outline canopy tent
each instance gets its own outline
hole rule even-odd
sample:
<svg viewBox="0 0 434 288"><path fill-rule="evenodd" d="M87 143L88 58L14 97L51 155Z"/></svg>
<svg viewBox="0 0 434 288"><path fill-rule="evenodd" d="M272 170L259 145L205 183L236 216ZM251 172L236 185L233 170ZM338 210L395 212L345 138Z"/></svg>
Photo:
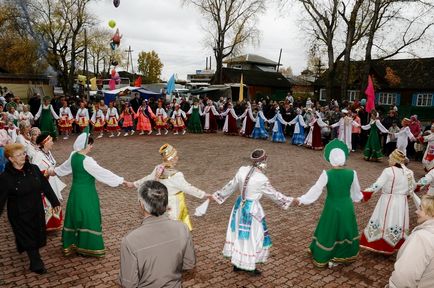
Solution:
<svg viewBox="0 0 434 288"><path fill-rule="evenodd" d="M153 97L156 99L162 96L161 95L161 94L150 91L140 87L126 86L128 87L125 87L113 90L102 90L102 91L104 95L104 102L108 105L109 102L116 100L117 97L122 96L126 96L132 92L138 92L140 95L142 99L150 99L148 98ZM127 92L127 95L121 95L125 92Z"/></svg>

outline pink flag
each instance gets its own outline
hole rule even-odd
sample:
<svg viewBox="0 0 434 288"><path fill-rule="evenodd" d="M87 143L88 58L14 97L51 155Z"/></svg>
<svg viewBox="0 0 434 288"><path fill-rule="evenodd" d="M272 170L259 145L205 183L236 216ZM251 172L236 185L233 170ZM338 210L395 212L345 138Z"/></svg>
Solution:
<svg viewBox="0 0 434 288"><path fill-rule="evenodd" d="M368 79L368 83L367 87L365 91L366 97L367 95L367 100L365 109L368 113L373 109L375 109L375 102L374 104L375 99L375 95L373 82L371 77L369 74Z"/></svg>

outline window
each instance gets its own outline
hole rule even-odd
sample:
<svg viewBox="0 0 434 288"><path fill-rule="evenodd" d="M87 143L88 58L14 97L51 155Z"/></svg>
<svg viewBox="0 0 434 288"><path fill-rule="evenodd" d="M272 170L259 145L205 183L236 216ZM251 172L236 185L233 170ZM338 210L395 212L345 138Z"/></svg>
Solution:
<svg viewBox="0 0 434 288"><path fill-rule="evenodd" d="M359 99L360 91L358 90L347 90L347 96L349 101L356 101L354 100Z"/></svg>
<svg viewBox="0 0 434 288"><path fill-rule="evenodd" d="M422 94L417 94L416 102L416 106L421 106L425 107L427 106L429 107L434 105L432 105L433 101L433 94L427 93L420 93Z"/></svg>
<svg viewBox="0 0 434 288"><path fill-rule="evenodd" d="M378 95L378 104L381 105L397 105L397 93L385 92L380 92Z"/></svg>
<svg viewBox="0 0 434 288"><path fill-rule="evenodd" d="M320 89L319 100L320 101L326 101L326 89Z"/></svg>

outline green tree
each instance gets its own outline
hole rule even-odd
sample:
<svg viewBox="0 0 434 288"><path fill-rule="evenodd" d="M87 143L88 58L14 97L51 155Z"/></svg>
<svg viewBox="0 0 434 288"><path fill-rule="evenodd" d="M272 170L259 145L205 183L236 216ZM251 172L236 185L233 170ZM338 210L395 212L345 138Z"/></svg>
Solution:
<svg viewBox="0 0 434 288"><path fill-rule="evenodd" d="M23 20L20 12L15 6L8 2L0 4L0 67L11 73L21 74L19 73L34 74L42 73L46 69L46 64L43 59L39 59L38 52L38 44L28 33L23 24Z"/></svg>
<svg viewBox="0 0 434 288"><path fill-rule="evenodd" d="M162 69L163 65L157 53L153 50L149 52L143 51L139 53L138 58L138 71L143 75L142 79L143 83L152 83L159 82Z"/></svg>

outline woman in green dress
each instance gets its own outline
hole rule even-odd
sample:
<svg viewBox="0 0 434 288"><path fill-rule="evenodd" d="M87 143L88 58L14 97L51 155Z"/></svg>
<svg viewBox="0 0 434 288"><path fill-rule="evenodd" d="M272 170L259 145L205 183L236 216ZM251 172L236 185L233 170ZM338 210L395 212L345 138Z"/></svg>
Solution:
<svg viewBox="0 0 434 288"><path fill-rule="evenodd" d="M60 176L64 176L72 173L72 185L67 204L63 230L62 233L63 251L66 256L76 253L83 255L99 257L104 256L105 250L102 234L101 215L99 199L96 189L95 183L95 179L108 185L114 187L124 184L129 187L133 187L132 183L124 181L124 179L98 165L92 157L86 155L92 150L93 144L93 139L85 132L78 136L74 144L74 150L68 160L64 162L61 166L55 168L53 174Z"/></svg>
<svg viewBox="0 0 434 288"><path fill-rule="evenodd" d="M54 110L52 105L50 103L50 97L47 96L43 98L44 102L40 107L34 119L36 120L40 118L40 120L39 127L42 133L45 133L50 135L51 137L56 138L57 136L57 132L56 125L54 121L54 119L58 120L60 118L59 117Z"/></svg>
<svg viewBox="0 0 434 288"><path fill-rule="evenodd" d="M204 115L203 114L200 107L199 102L197 98L194 98L193 103L193 104L190 109L187 113L187 115L190 115L187 126L188 132L193 133L203 133L200 116Z"/></svg>
<svg viewBox="0 0 434 288"><path fill-rule="evenodd" d="M380 142L379 132L388 133L388 130L383 126L378 118L378 114L376 110L371 110L370 115L370 123L361 127L364 130L370 130L366 145L365 146L363 154L364 154L364 159L368 161L370 160L375 161L381 160L383 156L381 150L382 150Z"/></svg>
<svg viewBox="0 0 434 288"><path fill-rule="evenodd" d="M332 169L323 172L315 184L306 194L296 199L296 203L307 205L312 203L320 197L324 187L327 187L327 195L323 211L320 218L310 246L314 264L319 267L332 267L340 263L351 262L355 260L359 252L359 233L354 209L353 202L358 202L363 199L358 179L357 174L354 170L343 168L349 153L348 147L342 141L335 139L325 147L324 154L325 159L332 165Z"/></svg>

